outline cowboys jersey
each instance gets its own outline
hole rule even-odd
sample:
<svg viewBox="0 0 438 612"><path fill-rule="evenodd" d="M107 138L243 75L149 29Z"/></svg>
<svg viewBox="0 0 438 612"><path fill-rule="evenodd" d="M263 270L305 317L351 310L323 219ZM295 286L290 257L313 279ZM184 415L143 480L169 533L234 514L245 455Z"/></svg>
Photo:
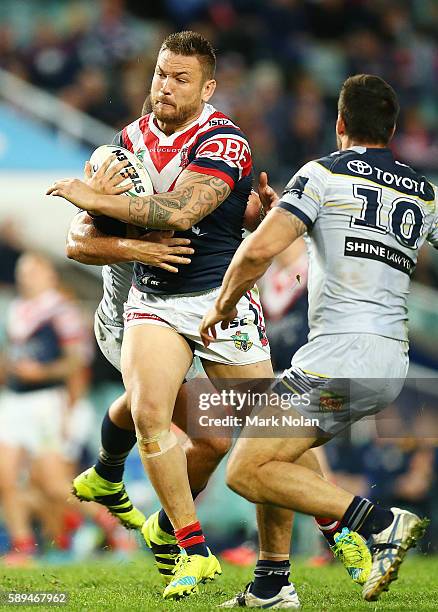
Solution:
<svg viewBox="0 0 438 612"><path fill-rule="evenodd" d="M438 248L437 192L433 185L411 168L395 160L389 149L355 146L318 160L309 162L298 171L285 188L279 206L299 217L306 225L309 250L309 340L324 334L357 333L375 334L399 340L407 340L407 299L411 275L415 267L419 249L426 240Z"/></svg>

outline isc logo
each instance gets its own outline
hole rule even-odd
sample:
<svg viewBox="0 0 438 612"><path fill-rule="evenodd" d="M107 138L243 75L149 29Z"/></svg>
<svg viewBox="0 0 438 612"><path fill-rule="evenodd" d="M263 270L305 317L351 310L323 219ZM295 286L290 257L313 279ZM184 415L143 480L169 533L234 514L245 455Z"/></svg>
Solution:
<svg viewBox="0 0 438 612"><path fill-rule="evenodd" d="M197 152L197 157L209 157L213 159L220 159L232 162L241 169L249 164L251 159L250 149L244 140L240 140L236 138L219 137L208 141L200 146Z"/></svg>
<svg viewBox="0 0 438 612"><path fill-rule="evenodd" d="M244 326L249 324L249 322L247 318L246 317L239 319L237 318L230 322L229 327L230 328L234 328Z"/></svg>

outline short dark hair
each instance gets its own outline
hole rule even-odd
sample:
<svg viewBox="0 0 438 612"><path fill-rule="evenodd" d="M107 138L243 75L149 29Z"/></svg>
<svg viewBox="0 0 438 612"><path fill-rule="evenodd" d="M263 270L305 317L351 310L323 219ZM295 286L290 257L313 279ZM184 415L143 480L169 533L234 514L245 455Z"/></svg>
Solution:
<svg viewBox="0 0 438 612"><path fill-rule="evenodd" d="M161 46L160 51L167 49L173 53L185 56L197 56L202 66L205 80L214 78L216 66L216 57L215 52L210 42L199 33L191 31L181 31L169 35L163 42Z"/></svg>
<svg viewBox="0 0 438 612"><path fill-rule="evenodd" d="M399 112L399 105L395 91L388 83L378 76L366 74L359 74L350 77L345 81L341 89L338 104L338 111L344 121L347 135L359 143L389 144Z"/></svg>

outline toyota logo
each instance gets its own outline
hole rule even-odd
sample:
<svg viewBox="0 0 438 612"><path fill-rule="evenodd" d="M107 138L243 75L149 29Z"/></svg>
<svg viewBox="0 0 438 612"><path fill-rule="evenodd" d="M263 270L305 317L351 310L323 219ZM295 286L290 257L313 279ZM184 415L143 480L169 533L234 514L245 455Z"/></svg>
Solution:
<svg viewBox="0 0 438 612"><path fill-rule="evenodd" d="M357 174L364 175L368 175L372 174L372 167L367 163L361 160L352 160L347 163L347 165L348 169Z"/></svg>

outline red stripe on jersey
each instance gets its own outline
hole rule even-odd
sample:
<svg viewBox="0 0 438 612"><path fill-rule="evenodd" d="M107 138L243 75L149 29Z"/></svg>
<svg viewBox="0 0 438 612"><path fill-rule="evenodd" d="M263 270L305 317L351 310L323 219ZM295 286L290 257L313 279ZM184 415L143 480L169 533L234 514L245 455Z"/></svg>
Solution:
<svg viewBox="0 0 438 612"><path fill-rule="evenodd" d="M262 335L260 339L262 346L267 346L269 342L266 333L266 329L264 319L263 311L260 303L253 298L251 290L246 293L246 294L249 299L250 303L255 306L259 314L259 321L257 326Z"/></svg>
<svg viewBox="0 0 438 612"><path fill-rule="evenodd" d="M168 189L167 192L169 192L173 191L179 178L180 178L181 174L179 175L178 175Z"/></svg>
<svg viewBox="0 0 438 612"><path fill-rule="evenodd" d="M128 135L127 129L125 126L122 131L122 140L125 146L129 151L133 152L133 145Z"/></svg>
<svg viewBox="0 0 438 612"><path fill-rule="evenodd" d="M198 124L195 125L187 131L182 133L174 142L174 146L180 148L191 138L199 131L200 127Z"/></svg>
<svg viewBox="0 0 438 612"><path fill-rule="evenodd" d="M213 126L206 130L199 132L199 138L203 137L213 131L218 131L216 130L222 129L226 130L228 128L232 128L239 131L241 130L233 125L229 126ZM232 138L236 136L241 138L246 141L243 134L230 134L225 131L217 135L217 137L222 138ZM248 147L249 149L249 143L247 143ZM197 142L195 140L195 145Z"/></svg>
<svg viewBox="0 0 438 612"><path fill-rule="evenodd" d="M186 169L190 171L197 172L202 174L214 176L219 178L225 181L229 185L231 189L234 189L235 182L229 175L222 171L216 169L208 168L204 168L196 165L196 159Z"/></svg>
<svg viewBox="0 0 438 612"><path fill-rule="evenodd" d="M250 162L250 163L245 164L245 165L242 169L242 177L245 177L250 175L252 170L252 158Z"/></svg>
<svg viewBox="0 0 438 612"><path fill-rule="evenodd" d="M160 144L160 138L149 129L149 114L139 121L139 128L143 135L145 145L149 152L151 160L158 172L161 172L166 165L176 156L180 154L181 149L187 141L191 139L199 130L199 124L193 126L188 130L182 133L170 144Z"/></svg>
<svg viewBox="0 0 438 612"><path fill-rule="evenodd" d="M139 119L139 128L142 133L143 133L148 129L150 114L146 114L148 115L145 115Z"/></svg>

